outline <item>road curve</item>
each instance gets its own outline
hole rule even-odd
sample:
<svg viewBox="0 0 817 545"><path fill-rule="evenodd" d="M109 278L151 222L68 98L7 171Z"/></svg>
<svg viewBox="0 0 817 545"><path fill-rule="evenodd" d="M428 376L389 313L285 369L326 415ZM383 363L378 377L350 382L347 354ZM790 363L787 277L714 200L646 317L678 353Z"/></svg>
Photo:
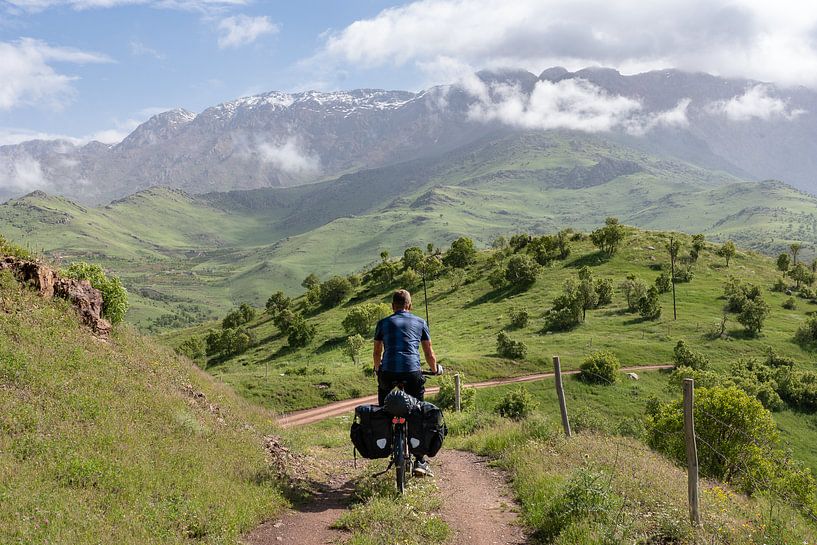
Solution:
<svg viewBox="0 0 817 545"><path fill-rule="evenodd" d="M286 428L309 424L352 411L357 405L377 403L377 395L369 396L335 402L321 407L302 410L280 416L277 421L280 426ZM520 383L536 381L554 377L554 372L548 372L508 378L495 379L476 383L468 384L467 387L480 388L485 388L508 384ZM674 366L663 364L622 368L620 372L631 372L670 369ZM426 389L426 394L433 394L439 392L439 387L430 387ZM579 370L562 371L562 375L572 375L579 374Z"/></svg>

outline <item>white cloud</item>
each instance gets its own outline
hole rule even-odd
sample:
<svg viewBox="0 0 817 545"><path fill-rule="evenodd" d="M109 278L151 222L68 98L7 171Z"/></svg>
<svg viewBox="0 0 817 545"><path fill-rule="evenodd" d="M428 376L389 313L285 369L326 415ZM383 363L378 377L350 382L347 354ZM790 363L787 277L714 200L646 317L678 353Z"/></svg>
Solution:
<svg viewBox="0 0 817 545"><path fill-rule="evenodd" d="M490 0L418 0L403 6L389 8L368 19L359 20L342 29L325 35L323 48L313 60L319 63L344 63L358 67L399 66L432 62L444 56L479 67L516 66L538 71L547 66L562 65L572 69L595 65L615 66L626 73L669 67L792 84L817 85L817 47L814 33L817 26L817 3L794 0L670 0L635 3L631 0L508 0L500 5Z"/></svg>
<svg viewBox="0 0 817 545"><path fill-rule="evenodd" d="M154 58L158 60L163 60L165 57L165 55L157 50L150 47L146 45L142 42L137 40L133 40L129 43L131 52L135 56L149 56Z"/></svg>
<svg viewBox="0 0 817 545"><path fill-rule="evenodd" d="M282 143L276 144L264 142L257 145L257 151L262 161L273 165L277 168L289 174L298 175L308 175L317 173L320 169L320 160L319 156L304 151L298 138L293 136Z"/></svg>
<svg viewBox="0 0 817 545"><path fill-rule="evenodd" d="M280 30L278 25L272 23L267 16L252 17L241 14L234 16L228 17L220 21L218 28L219 33L218 44L221 49L227 48L244 46L254 42L261 36L265 34L277 33Z"/></svg>
<svg viewBox="0 0 817 545"><path fill-rule="evenodd" d="M767 121L773 119L782 119L791 120L806 112L802 110L791 110L786 100L770 95L773 90L767 85L760 84L748 88L744 94L735 96L728 100L713 102L705 108L711 113L724 115L732 121L748 121L755 119Z"/></svg>
<svg viewBox="0 0 817 545"><path fill-rule="evenodd" d="M80 64L110 62L109 58L100 54L69 48L52 46L42 41L29 38L23 38L15 42L0 42L0 110L6 110L22 105L50 106L59 109L74 96L75 91L70 83L78 77L58 73L50 64L55 63L65 63Z"/></svg>
<svg viewBox="0 0 817 545"><path fill-rule="evenodd" d="M4 128L0 128L0 146L9 145L15 145L24 142L34 140L65 140L72 143L79 143L80 140L70 136L57 134L26 130L27 129Z"/></svg>
<svg viewBox="0 0 817 545"><path fill-rule="evenodd" d="M141 124L141 121L134 119L129 119L123 122L115 122L115 127L97 131L82 138L81 141L85 143L92 141L96 141L107 144L115 144L121 142L125 138L135 129Z"/></svg>
<svg viewBox="0 0 817 545"><path fill-rule="evenodd" d="M641 136L658 127L682 127L688 125L687 110L691 100L683 99L674 109L651 113L643 113L643 105L638 100L609 93L586 80L572 78L556 82L538 81L529 95L517 86L504 83L487 83L453 63L448 66L461 75L455 86L465 91L475 100L469 108L468 117L473 120L485 122L497 121L514 127L543 130L564 129L595 133L623 130L633 135ZM444 96L439 105L445 107Z"/></svg>
<svg viewBox="0 0 817 545"><path fill-rule="evenodd" d="M0 156L0 189L9 189L17 191L30 191L47 187L49 184L38 161L26 154L16 157L6 157Z"/></svg>

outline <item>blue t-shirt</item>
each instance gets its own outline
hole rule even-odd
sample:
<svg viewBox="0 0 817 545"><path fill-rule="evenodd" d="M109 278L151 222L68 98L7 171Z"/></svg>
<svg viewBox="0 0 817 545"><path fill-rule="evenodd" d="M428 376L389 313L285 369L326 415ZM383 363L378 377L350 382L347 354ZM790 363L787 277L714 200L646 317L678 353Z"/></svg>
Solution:
<svg viewBox="0 0 817 545"><path fill-rule="evenodd" d="M407 311L399 311L377 322L374 340L384 342L384 351L380 369L391 372L412 372L421 370L419 348L420 341L430 341L430 334L426 321L414 315Z"/></svg>

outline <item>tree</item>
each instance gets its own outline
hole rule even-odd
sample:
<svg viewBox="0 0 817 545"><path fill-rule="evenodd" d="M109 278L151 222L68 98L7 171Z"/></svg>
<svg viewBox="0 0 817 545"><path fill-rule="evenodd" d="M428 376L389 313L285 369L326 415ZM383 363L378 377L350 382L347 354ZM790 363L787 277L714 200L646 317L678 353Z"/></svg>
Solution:
<svg viewBox="0 0 817 545"><path fill-rule="evenodd" d="M660 318L662 310L659 300L659 295L655 286L651 286L647 291L647 293L639 299L638 306L639 312L643 319L656 320Z"/></svg>
<svg viewBox="0 0 817 545"><path fill-rule="evenodd" d="M424 257L417 270L420 274L422 278L429 280L439 277L444 272L444 266L441 260L435 255L429 255Z"/></svg>
<svg viewBox="0 0 817 545"><path fill-rule="evenodd" d="M597 298L596 306L601 307L612 303L613 289L613 284L611 279L604 279L600 278L595 280L595 290Z"/></svg>
<svg viewBox="0 0 817 545"><path fill-rule="evenodd" d="M467 237L460 237L453 242L450 249L444 256L443 261L445 265L457 268L464 268L476 261L476 251L473 240Z"/></svg>
<svg viewBox="0 0 817 545"><path fill-rule="evenodd" d="M576 284L573 280L567 280L564 285L563 294L554 299L552 308L545 314L546 328L553 331L562 331L571 329L581 323L583 314L581 301L578 295L578 288Z"/></svg>
<svg viewBox="0 0 817 545"><path fill-rule="evenodd" d="M529 251L532 254L539 265L546 266L550 265L553 261L559 258L559 246L556 237L546 235L534 238L528 245Z"/></svg>
<svg viewBox="0 0 817 545"><path fill-rule="evenodd" d="M655 285L658 292L662 294L667 293L671 290L671 282L670 275L663 272L655 279Z"/></svg>
<svg viewBox="0 0 817 545"><path fill-rule="evenodd" d="M256 314L256 310L245 303L242 303L239 308L228 313L222 321L222 329L234 329L254 319Z"/></svg>
<svg viewBox="0 0 817 545"><path fill-rule="evenodd" d="M623 240L625 235L625 231L623 226L619 224L619 220L614 217L608 217L605 221L605 226L590 233L591 240L601 251L609 256L614 255Z"/></svg>
<svg viewBox="0 0 817 545"><path fill-rule="evenodd" d="M802 283L810 285L814 282L814 274L802 263L796 263L792 269L787 273L796 283L796 287L799 288Z"/></svg>
<svg viewBox="0 0 817 545"><path fill-rule="evenodd" d="M539 265L532 260L529 256L522 254L516 254L510 258L505 270L505 279L511 284L515 286L528 287L534 283L541 269Z"/></svg>
<svg viewBox="0 0 817 545"><path fill-rule="evenodd" d="M416 271L412 269L406 269L402 274L397 277L397 284L403 288L412 289L420 284L422 279L420 275Z"/></svg>
<svg viewBox="0 0 817 545"><path fill-rule="evenodd" d="M265 304L268 315L274 316L286 309L290 308L291 304L291 298L287 297L281 290L271 295Z"/></svg>
<svg viewBox="0 0 817 545"><path fill-rule="evenodd" d="M737 321L743 325L751 336L757 336L770 312L770 307L760 296L752 300L748 301L744 304L743 308L737 317Z"/></svg>
<svg viewBox="0 0 817 545"><path fill-rule="evenodd" d="M369 338L371 338L375 324L381 319L387 316L391 313L391 309L388 305L372 303L364 303L351 308L342 322L342 326L349 335L357 334Z"/></svg>
<svg viewBox="0 0 817 545"><path fill-rule="evenodd" d="M297 314L287 307L273 315L273 322L282 334L288 334L291 325L296 319Z"/></svg>
<svg viewBox="0 0 817 545"><path fill-rule="evenodd" d="M786 272L790 269L791 263L791 259L788 253L781 253L777 259L777 269L782 272Z"/></svg>
<svg viewBox="0 0 817 545"><path fill-rule="evenodd" d="M415 246L408 248L404 251L403 259L402 261L404 269L412 269L417 270L424 258L424 253L421 248Z"/></svg>
<svg viewBox="0 0 817 545"><path fill-rule="evenodd" d="M802 247L803 246L799 243L792 243L790 246L792 257L793 264L796 265L797 263L797 258L798 254Z"/></svg>
<svg viewBox="0 0 817 545"><path fill-rule="evenodd" d="M318 276L313 273L311 273L302 281L301 286L308 290L310 290L320 285L320 280Z"/></svg>
<svg viewBox="0 0 817 545"><path fill-rule="evenodd" d="M352 358L354 364L359 364L359 356L366 344L366 340L359 334L354 334L347 337L343 352L348 356Z"/></svg>
<svg viewBox="0 0 817 545"><path fill-rule="evenodd" d="M692 248L690 251L690 257L694 263L696 262L700 254L705 247L705 238L703 234L697 234L692 236Z"/></svg>
<svg viewBox="0 0 817 545"><path fill-rule="evenodd" d="M288 345L292 348L298 348L307 346L314 338L316 331L315 326L309 323L300 315L296 315L295 319L289 327L288 336Z"/></svg>
<svg viewBox="0 0 817 545"><path fill-rule="evenodd" d="M62 276L79 280L87 280L96 289L100 291L103 301L102 314L113 324L118 324L123 320L129 308L128 294L117 275L106 275L101 266L84 262L75 262L61 272Z"/></svg>
<svg viewBox="0 0 817 545"><path fill-rule="evenodd" d="M508 241L505 236L500 235L493 240L491 244L491 248L495 250L503 250L508 247Z"/></svg>
<svg viewBox="0 0 817 545"><path fill-rule="evenodd" d="M637 278L634 274L630 274L626 278L619 286L624 294L630 312L634 312L638 310L639 300L647 293L647 286L643 281Z"/></svg>
<svg viewBox="0 0 817 545"><path fill-rule="evenodd" d="M730 260L736 255L737 251L734 243L730 239L720 247L715 253L719 256L725 258L727 269L729 266Z"/></svg>
<svg viewBox="0 0 817 545"><path fill-rule="evenodd" d="M351 284L347 278L340 276L334 276L320 285L320 294L319 299L322 306L329 308L335 307L347 298L352 292L352 288Z"/></svg>
<svg viewBox="0 0 817 545"><path fill-rule="evenodd" d="M576 294L580 305L582 309L582 323L586 318L586 311L597 306L598 298L593 281L592 273L589 267L585 266L580 269L578 274L580 280L577 287Z"/></svg>
<svg viewBox="0 0 817 545"><path fill-rule="evenodd" d="M197 361L202 359L206 356L207 350L205 339L199 336L194 336L183 341L176 350L176 352L187 357L193 361Z"/></svg>

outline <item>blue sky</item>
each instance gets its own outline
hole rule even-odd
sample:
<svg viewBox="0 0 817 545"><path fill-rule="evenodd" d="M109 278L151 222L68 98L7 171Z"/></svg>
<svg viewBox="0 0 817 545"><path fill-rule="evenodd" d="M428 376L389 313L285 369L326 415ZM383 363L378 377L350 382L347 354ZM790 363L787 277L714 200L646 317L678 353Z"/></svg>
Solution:
<svg viewBox="0 0 817 545"><path fill-rule="evenodd" d="M536 72L557 64L575 70L590 65L613 66L626 73L663 68L678 68L817 88L817 3L791 0L665 0L645 3L628 0L421 0L406 2L379 0L272 2L256 0L0 0L0 145L37 137L67 136L84 141L94 138L113 143L161 108L184 107L197 113L209 106L244 95L273 90L329 90L368 87L415 90L434 84L464 81L477 69L504 66L523 68Z"/></svg>

